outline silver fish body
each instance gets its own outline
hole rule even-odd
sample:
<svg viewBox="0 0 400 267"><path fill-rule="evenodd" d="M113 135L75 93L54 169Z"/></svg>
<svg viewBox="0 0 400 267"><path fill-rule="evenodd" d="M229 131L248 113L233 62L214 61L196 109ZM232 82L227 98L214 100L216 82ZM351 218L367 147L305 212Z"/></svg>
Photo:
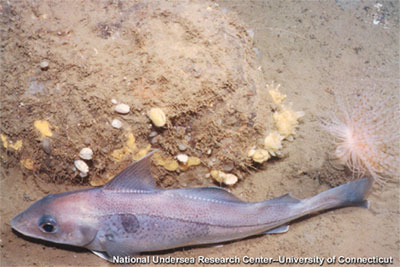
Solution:
<svg viewBox="0 0 400 267"><path fill-rule="evenodd" d="M142 252L157 251L179 247L222 242L239 239L263 233L281 233L288 230L287 222L311 213L343 206L367 206L365 196L371 187L372 179L365 178L331 189L308 199L299 200L287 195L261 202L243 202L227 191L217 187L165 190L157 188L150 172L150 154L141 160L132 164L108 183L102 187L47 196L35 203L25 211L13 218L11 222L12 228L28 236L55 242L85 247L106 259L110 259L114 256L131 256Z"/></svg>

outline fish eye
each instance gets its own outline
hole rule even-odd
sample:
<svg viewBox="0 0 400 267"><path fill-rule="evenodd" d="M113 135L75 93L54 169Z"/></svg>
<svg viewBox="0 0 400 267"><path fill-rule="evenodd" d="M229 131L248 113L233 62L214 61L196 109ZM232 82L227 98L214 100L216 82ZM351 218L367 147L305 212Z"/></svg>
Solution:
<svg viewBox="0 0 400 267"><path fill-rule="evenodd" d="M52 216L48 215L44 215L39 219L38 223L39 227L43 232L48 233L52 233L56 232L57 228L57 224L55 219Z"/></svg>
<svg viewBox="0 0 400 267"><path fill-rule="evenodd" d="M53 232L55 230L55 226L51 224L47 223L45 223L41 225L42 230L44 230L46 232Z"/></svg>

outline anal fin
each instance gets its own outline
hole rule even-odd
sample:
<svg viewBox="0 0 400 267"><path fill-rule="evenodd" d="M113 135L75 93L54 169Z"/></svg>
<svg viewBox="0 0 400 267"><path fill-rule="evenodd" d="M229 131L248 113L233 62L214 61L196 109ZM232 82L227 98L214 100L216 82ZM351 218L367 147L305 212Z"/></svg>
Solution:
<svg viewBox="0 0 400 267"><path fill-rule="evenodd" d="M265 232L263 233L266 234L275 234L286 233L289 229L289 225L283 225L272 229Z"/></svg>
<svg viewBox="0 0 400 267"><path fill-rule="evenodd" d="M370 205L370 202L368 200L365 200L361 201L352 205L354 207L358 207L362 208L369 209Z"/></svg>

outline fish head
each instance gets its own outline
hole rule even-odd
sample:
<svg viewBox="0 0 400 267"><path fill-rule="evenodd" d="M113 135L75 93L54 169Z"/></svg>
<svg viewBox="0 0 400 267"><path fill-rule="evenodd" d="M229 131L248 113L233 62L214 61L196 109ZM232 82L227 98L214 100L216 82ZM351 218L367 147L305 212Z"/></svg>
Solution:
<svg viewBox="0 0 400 267"><path fill-rule="evenodd" d="M72 193L53 194L45 197L31 205L28 209L14 217L11 221L11 227L15 230L27 236L52 242L71 245L84 247L95 239L97 232L95 216L94 217L92 211L88 206L88 197L83 194L71 192Z"/></svg>

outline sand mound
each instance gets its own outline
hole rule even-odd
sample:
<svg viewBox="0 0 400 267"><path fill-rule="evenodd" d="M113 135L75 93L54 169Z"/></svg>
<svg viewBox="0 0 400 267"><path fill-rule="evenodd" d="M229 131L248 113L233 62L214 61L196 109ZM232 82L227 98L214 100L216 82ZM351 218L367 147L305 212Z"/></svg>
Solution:
<svg viewBox="0 0 400 267"><path fill-rule="evenodd" d="M220 169L240 175L251 163L246 154L272 123L263 73L259 71L252 41L244 25L233 15L223 11L215 3L205 2L126 1L115 3L107 1L85 1L72 3L67 1L17 1L8 5L3 5L1 81L3 98L1 107L2 161L5 165L21 164L25 170L49 181L100 184L110 178L130 162L140 157L152 148L159 148L158 163L169 167L170 171L160 167L164 177L174 177L186 167L174 165L173 157L181 152L193 157L193 165L201 164L203 173L213 169ZM89 175L82 178L73 165L83 147L90 147L93 151L93 159L88 161ZM167 125L159 128L152 125L146 113L153 107L160 107L166 115ZM131 111L124 116L115 112L113 102L128 104ZM113 118L122 121L122 128L118 129L111 126Z"/></svg>

